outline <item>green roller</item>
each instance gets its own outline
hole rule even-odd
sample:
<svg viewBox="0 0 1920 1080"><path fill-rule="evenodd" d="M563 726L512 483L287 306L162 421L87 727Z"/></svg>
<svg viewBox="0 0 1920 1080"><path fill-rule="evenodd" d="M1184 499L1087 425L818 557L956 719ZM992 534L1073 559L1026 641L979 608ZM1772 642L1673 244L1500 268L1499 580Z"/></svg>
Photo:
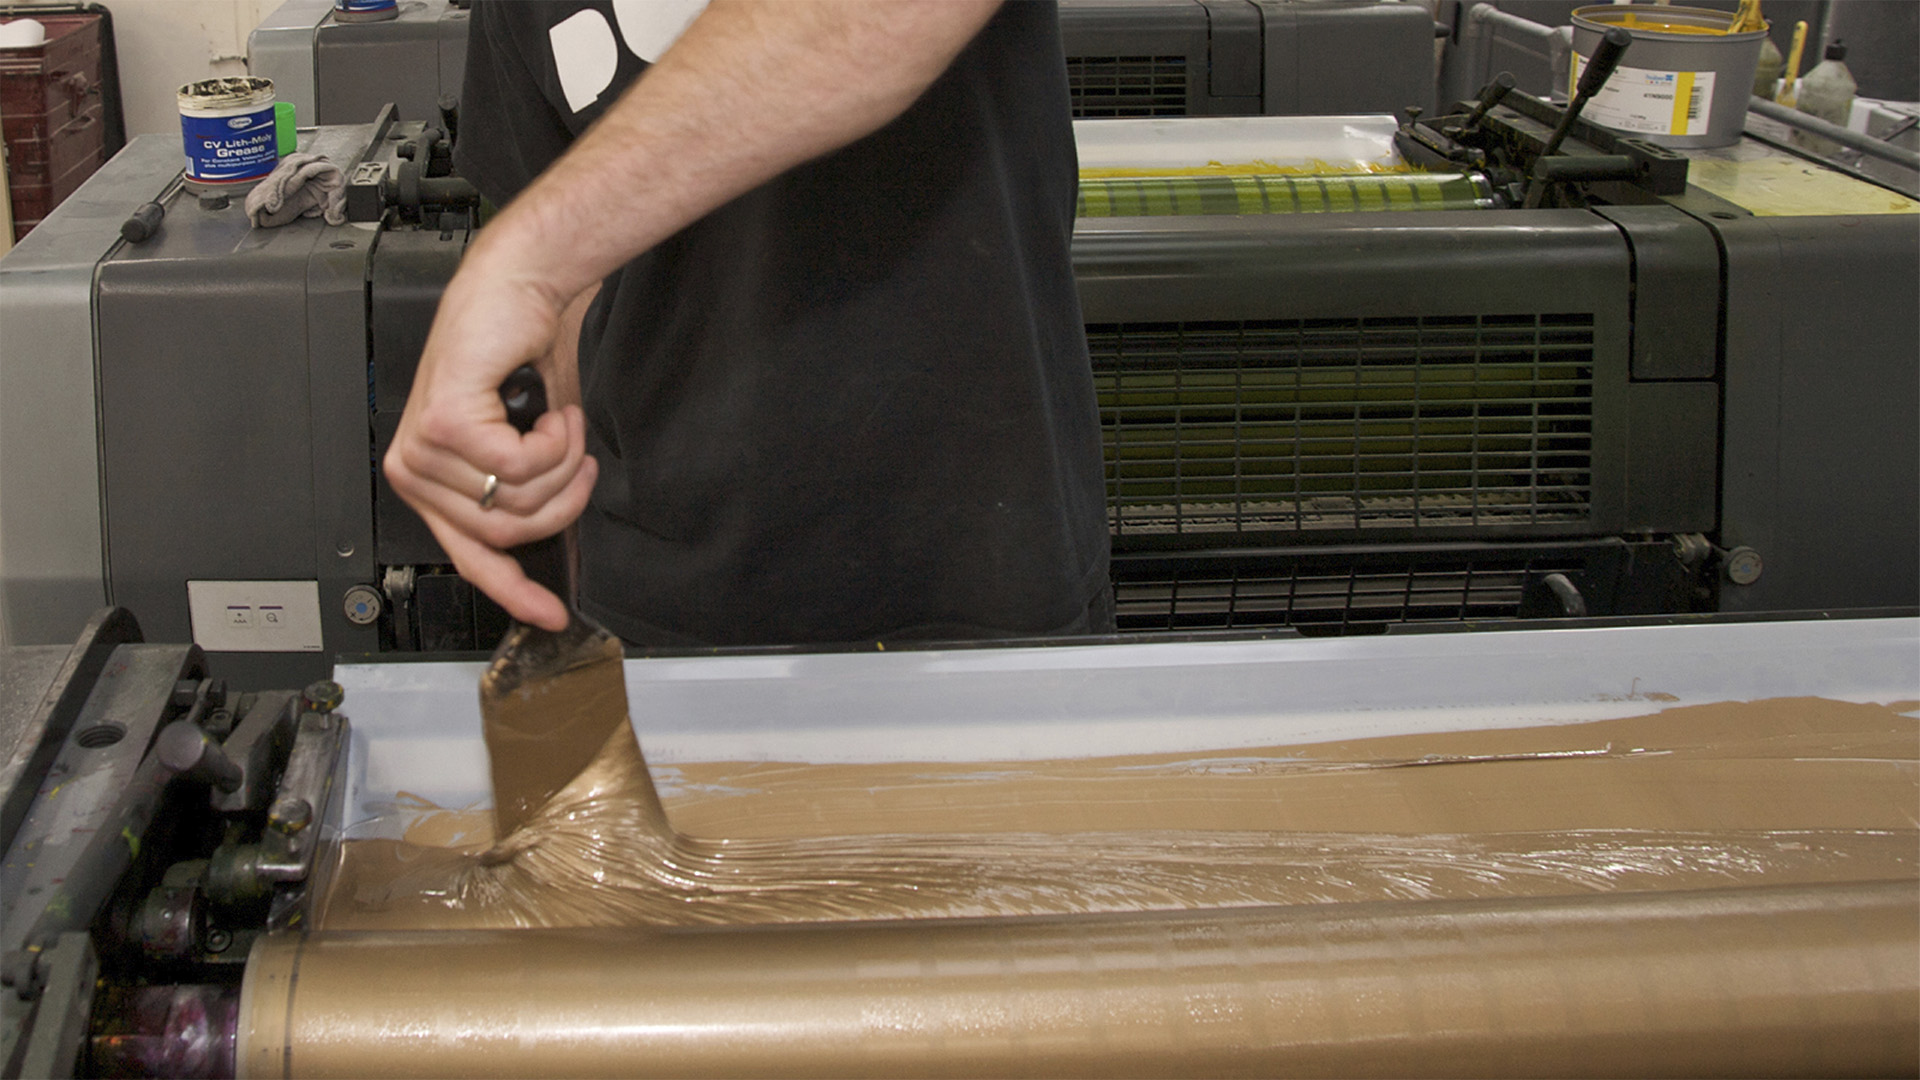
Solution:
<svg viewBox="0 0 1920 1080"><path fill-rule="evenodd" d="M1159 177L1082 177L1076 212L1083 217L1203 215L1233 215L1384 210L1451 210L1489 207L1491 195L1483 178L1467 173L1392 173L1344 175L1232 174Z"/></svg>

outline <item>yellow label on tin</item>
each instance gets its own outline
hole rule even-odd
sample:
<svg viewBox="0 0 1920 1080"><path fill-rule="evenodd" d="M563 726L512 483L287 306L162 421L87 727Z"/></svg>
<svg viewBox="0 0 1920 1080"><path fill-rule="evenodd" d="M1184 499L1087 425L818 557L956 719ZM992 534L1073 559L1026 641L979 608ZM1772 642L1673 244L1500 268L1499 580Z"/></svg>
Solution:
<svg viewBox="0 0 1920 1080"><path fill-rule="evenodd" d="M1695 112L1699 111L1699 104L1693 93L1695 82L1695 72L1677 72L1673 94L1673 106L1671 114L1669 134L1691 134L1689 121Z"/></svg>

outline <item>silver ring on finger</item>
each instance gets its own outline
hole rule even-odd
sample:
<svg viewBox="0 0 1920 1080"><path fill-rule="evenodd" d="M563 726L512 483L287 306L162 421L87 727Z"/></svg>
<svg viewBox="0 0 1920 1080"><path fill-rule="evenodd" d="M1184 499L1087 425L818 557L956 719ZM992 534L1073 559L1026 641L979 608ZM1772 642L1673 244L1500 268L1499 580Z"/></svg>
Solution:
<svg viewBox="0 0 1920 1080"><path fill-rule="evenodd" d="M499 487L499 478L494 474L488 473L485 479L483 490L478 502L479 507L484 510L491 508Z"/></svg>

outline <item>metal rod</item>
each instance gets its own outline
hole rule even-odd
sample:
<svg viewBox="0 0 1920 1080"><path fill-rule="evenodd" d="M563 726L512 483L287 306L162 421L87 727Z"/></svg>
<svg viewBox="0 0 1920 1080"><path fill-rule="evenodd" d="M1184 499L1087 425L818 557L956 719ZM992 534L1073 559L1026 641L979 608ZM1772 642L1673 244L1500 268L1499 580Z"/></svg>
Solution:
<svg viewBox="0 0 1920 1080"><path fill-rule="evenodd" d="M1920 171L1920 152L1888 144L1872 136L1843 127L1758 96L1750 98L1750 111L1774 120L1826 138L1867 155Z"/></svg>
<svg viewBox="0 0 1920 1080"><path fill-rule="evenodd" d="M1523 37L1537 39L1545 51L1551 53L1556 29L1495 8L1491 3L1477 3L1467 11L1462 35L1466 60L1466 75L1473 85L1454 88L1459 92L1449 96L1464 99L1471 95L1491 77L1491 46L1497 29L1505 29Z"/></svg>

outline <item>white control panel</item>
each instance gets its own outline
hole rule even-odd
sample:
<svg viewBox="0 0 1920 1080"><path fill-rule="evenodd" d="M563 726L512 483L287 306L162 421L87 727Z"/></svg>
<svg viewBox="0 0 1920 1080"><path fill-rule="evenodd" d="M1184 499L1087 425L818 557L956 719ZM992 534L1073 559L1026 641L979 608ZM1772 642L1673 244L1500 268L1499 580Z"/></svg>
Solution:
<svg viewBox="0 0 1920 1080"><path fill-rule="evenodd" d="M205 650L229 652L281 652L322 651L323 640L318 581L188 581L187 586L193 641Z"/></svg>

